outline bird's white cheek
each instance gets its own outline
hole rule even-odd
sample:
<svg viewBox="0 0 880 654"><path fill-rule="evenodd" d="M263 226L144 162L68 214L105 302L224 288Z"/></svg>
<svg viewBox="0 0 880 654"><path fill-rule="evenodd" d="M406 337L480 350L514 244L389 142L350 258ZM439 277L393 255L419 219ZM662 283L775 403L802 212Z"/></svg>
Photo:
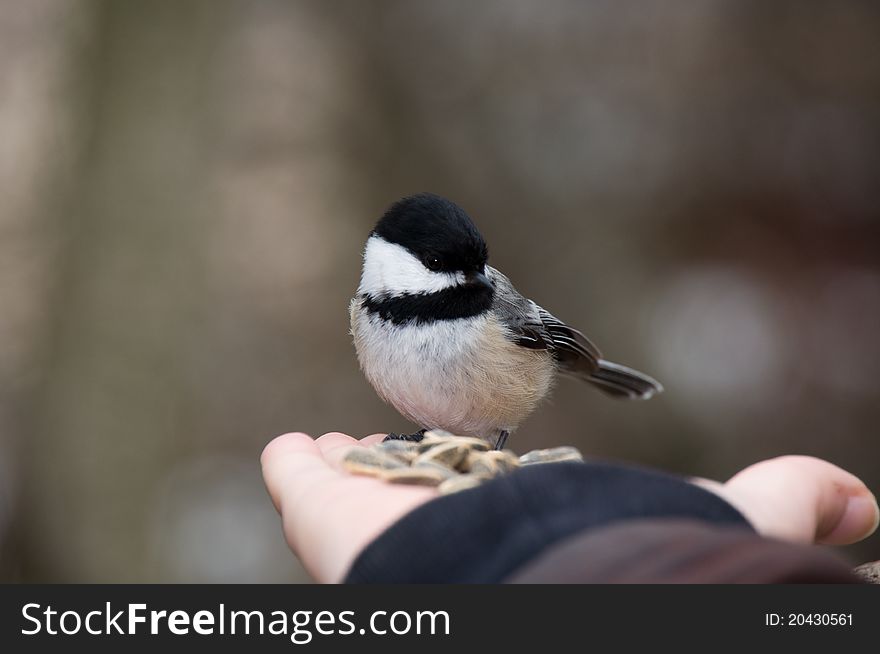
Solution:
<svg viewBox="0 0 880 654"><path fill-rule="evenodd" d="M463 274L456 273L435 272L427 269L415 256L400 245L390 243L377 236L372 236L367 242L364 257L364 264L358 294L374 296L392 296L404 294L429 293L441 291L464 282Z"/></svg>

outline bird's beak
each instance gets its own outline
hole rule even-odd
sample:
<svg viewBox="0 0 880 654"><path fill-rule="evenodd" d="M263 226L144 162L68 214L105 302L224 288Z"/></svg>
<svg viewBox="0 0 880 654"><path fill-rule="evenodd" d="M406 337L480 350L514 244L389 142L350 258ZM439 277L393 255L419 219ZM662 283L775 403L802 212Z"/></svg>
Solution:
<svg viewBox="0 0 880 654"><path fill-rule="evenodd" d="M465 279L469 285L481 286L490 290L494 289L494 285L487 275L482 272L468 273Z"/></svg>

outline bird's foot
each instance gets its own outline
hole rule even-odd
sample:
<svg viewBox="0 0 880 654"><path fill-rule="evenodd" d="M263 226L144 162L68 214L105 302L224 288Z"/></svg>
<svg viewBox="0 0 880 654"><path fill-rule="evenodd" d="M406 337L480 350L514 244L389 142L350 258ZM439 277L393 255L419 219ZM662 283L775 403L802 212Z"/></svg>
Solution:
<svg viewBox="0 0 880 654"><path fill-rule="evenodd" d="M426 429L422 429L413 434L405 434L389 433L382 441L400 440L403 441L418 442L422 441L427 430Z"/></svg>
<svg viewBox="0 0 880 654"><path fill-rule="evenodd" d="M494 449L499 451L504 449L509 436L509 431L503 429L500 433L495 445Z"/></svg>

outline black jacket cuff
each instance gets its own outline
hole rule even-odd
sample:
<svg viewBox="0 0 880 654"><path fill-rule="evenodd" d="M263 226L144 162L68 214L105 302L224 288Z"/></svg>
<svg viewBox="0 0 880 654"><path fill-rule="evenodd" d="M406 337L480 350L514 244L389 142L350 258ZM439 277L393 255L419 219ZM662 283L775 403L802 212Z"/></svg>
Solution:
<svg viewBox="0 0 880 654"><path fill-rule="evenodd" d="M686 518L751 529L744 517L729 504L713 493L673 476L645 469L606 463L559 463L529 466L473 489L433 500L406 515L367 546L356 559L345 579L345 583L496 583L502 581L551 545L578 532L636 518Z"/></svg>

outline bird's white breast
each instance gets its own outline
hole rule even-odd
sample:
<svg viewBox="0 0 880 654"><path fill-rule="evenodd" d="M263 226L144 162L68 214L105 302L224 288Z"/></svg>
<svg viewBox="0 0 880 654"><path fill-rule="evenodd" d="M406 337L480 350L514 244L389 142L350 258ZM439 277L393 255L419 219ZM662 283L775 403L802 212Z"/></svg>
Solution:
<svg viewBox="0 0 880 654"><path fill-rule="evenodd" d="M421 427L442 429L459 434L491 438L503 429L511 430L529 413L549 390L555 371L551 358L545 353L519 347L506 338L503 328L491 312L468 318L396 325L364 310L356 297L351 306L351 325L360 364L365 374L380 396L406 417Z"/></svg>

